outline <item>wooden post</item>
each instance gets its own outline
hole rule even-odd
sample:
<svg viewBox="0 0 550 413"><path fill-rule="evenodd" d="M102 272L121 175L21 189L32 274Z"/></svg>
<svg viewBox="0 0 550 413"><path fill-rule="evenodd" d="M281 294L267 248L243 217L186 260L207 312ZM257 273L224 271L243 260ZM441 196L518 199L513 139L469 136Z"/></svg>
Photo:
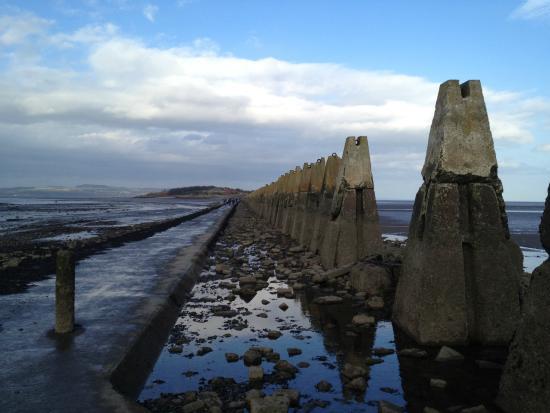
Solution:
<svg viewBox="0 0 550 413"><path fill-rule="evenodd" d="M56 309L55 332L59 334L69 333L74 330L74 322L75 318L74 313L75 291L75 264L73 251L67 250L59 250L56 259Z"/></svg>

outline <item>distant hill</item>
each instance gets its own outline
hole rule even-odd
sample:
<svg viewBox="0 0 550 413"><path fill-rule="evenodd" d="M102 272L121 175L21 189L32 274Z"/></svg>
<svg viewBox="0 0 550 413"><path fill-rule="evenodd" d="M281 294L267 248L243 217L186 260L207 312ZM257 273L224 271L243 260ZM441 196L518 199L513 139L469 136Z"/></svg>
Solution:
<svg viewBox="0 0 550 413"><path fill-rule="evenodd" d="M156 190L153 188L137 188L117 187L102 185L83 184L74 187L56 186L20 187L0 188L0 198L12 198L16 197L23 198L44 198L48 199L57 198L102 198L125 197L133 197Z"/></svg>
<svg viewBox="0 0 550 413"><path fill-rule="evenodd" d="M236 188L209 186L187 186L189 187L184 187L168 189L158 192L153 192L138 196L147 198L162 197L191 198L199 198L222 197L226 198L233 197L240 197L250 192Z"/></svg>

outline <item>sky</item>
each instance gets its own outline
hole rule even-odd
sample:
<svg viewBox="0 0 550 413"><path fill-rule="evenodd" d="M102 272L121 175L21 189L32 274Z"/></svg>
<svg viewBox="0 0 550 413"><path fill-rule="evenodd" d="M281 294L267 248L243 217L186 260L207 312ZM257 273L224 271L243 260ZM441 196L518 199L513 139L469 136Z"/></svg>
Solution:
<svg viewBox="0 0 550 413"><path fill-rule="evenodd" d="M0 187L95 184L166 188L189 185L210 184L254 189L272 181L288 170L332 153L342 153L345 136L368 135L376 190L378 199L412 199L422 182L421 173L439 84L449 79L480 79L483 86L506 201L543 201L550 177L550 0L433 1L387 0L324 1L188 0L145 1L115 0L46 0L0 1Z"/></svg>

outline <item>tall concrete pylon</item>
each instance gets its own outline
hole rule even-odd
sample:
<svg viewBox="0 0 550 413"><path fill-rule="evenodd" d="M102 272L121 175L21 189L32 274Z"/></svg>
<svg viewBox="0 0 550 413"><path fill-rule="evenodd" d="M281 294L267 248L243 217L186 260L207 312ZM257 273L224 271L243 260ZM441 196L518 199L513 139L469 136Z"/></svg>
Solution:
<svg viewBox="0 0 550 413"><path fill-rule="evenodd" d="M547 412L550 405L550 354L548 350L550 346L550 260L547 260L533 271L531 282L522 307L522 319L510 346L508 358L501 379L497 402L507 413L540 412ZM541 241L548 254L550 254L550 186L549 184L545 208L541 221L539 229Z"/></svg>
<svg viewBox="0 0 550 413"><path fill-rule="evenodd" d="M510 239L501 183L497 175L497 161L480 82L474 79L461 85L457 80L450 80L440 85L435 112L430 132L426 158L422 174L424 182L416 196L401 275L398 282L393 313L394 321L419 343L432 345L477 343L486 344L505 344L509 342L518 323L520 314L519 291L519 277L522 272L522 254L518 246Z"/></svg>
<svg viewBox="0 0 550 413"><path fill-rule="evenodd" d="M314 224L318 215L325 167L325 158L320 158L312 165L309 191L307 194L304 215L304 220L298 240L300 244L308 248L310 247L312 238Z"/></svg>
<svg viewBox="0 0 550 413"><path fill-rule="evenodd" d="M327 225L331 218L330 212L332 204L332 200L336 185L336 181L340 167L341 161L337 154L334 153L328 157L324 168L322 182L321 186L319 203L314 221L309 250L315 253L320 252L324 237Z"/></svg>
<svg viewBox="0 0 550 413"><path fill-rule="evenodd" d="M327 268L339 267L352 264L369 255L373 255L380 251L381 239L371 166L367 136L357 137L347 137L345 145L341 164L336 182L336 188L333 196L331 210L331 220L327 227L321 250L321 262Z"/></svg>
<svg viewBox="0 0 550 413"><path fill-rule="evenodd" d="M293 226L295 215L295 208L299 190L299 186L301 178L302 170L298 165L290 175L290 176L285 206L285 213L283 217L283 221L282 230L285 234L290 234Z"/></svg>
<svg viewBox="0 0 550 413"><path fill-rule="evenodd" d="M295 210L293 223L290 234L292 238L299 241L305 218L305 211L308 194L310 190L312 168L312 164L304 163L302 169L300 180L298 187L298 192L296 195Z"/></svg>

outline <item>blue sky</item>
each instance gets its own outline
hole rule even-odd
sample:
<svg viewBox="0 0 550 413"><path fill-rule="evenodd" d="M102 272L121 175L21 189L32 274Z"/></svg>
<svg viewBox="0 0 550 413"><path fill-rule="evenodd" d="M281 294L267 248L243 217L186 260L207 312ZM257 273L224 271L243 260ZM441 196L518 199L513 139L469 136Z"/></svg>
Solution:
<svg viewBox="0 0 550 413"><path fill-rule="evenodd" d="M0 141L0 186L96 183L161 187L206 183L254 188L270 181L294 166L341 150L346 135L369 135L377 193L380 199L412 199L421 181L420 175L438 84L448 79L480 79L484 88L506 200L543 200L550 176L550 0L506 1L230 1L188 0L154 1L94 0L82 1L0 1Z"/></svg>

